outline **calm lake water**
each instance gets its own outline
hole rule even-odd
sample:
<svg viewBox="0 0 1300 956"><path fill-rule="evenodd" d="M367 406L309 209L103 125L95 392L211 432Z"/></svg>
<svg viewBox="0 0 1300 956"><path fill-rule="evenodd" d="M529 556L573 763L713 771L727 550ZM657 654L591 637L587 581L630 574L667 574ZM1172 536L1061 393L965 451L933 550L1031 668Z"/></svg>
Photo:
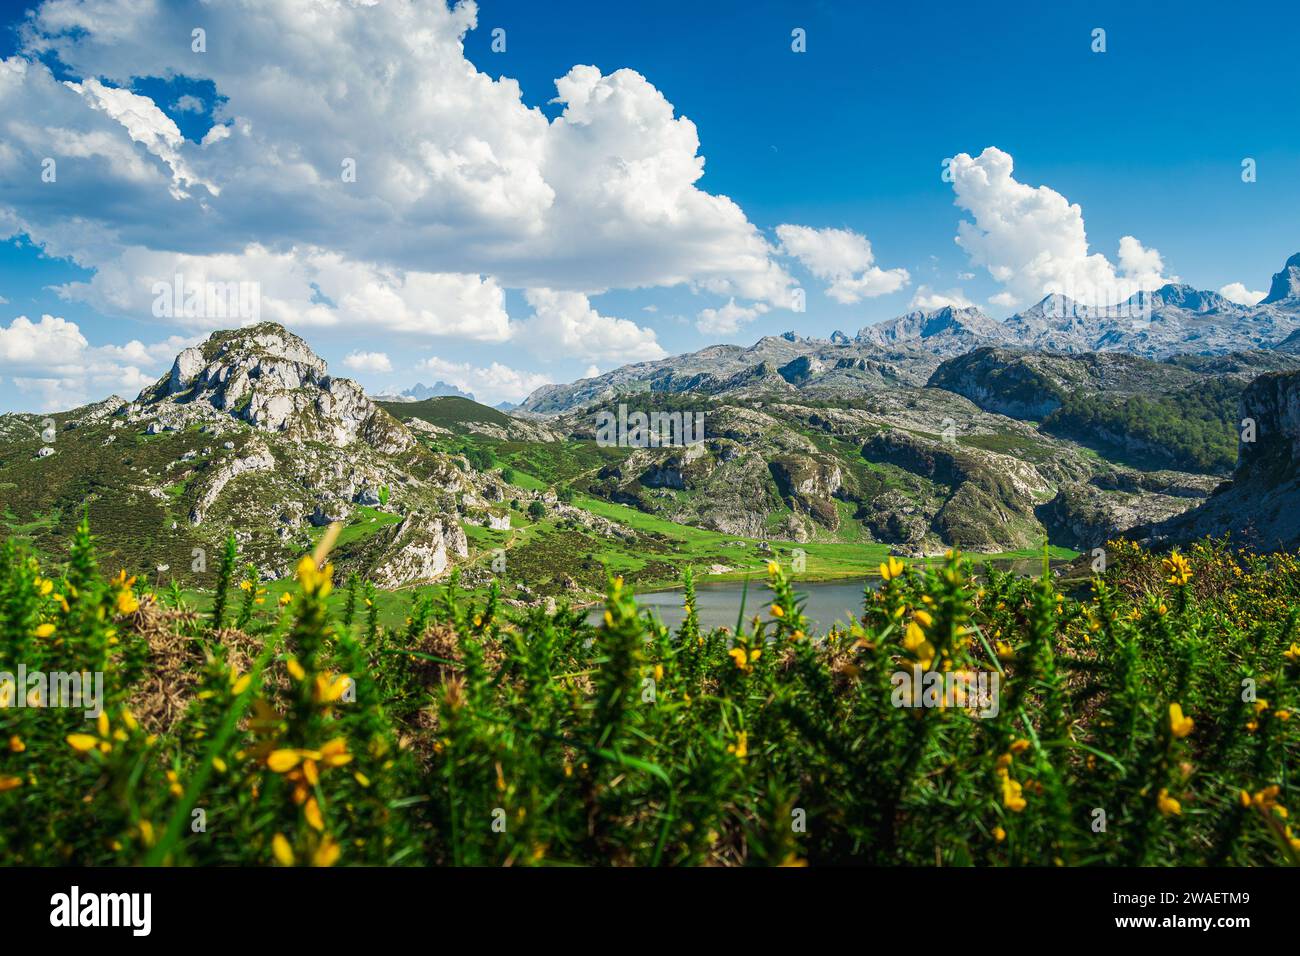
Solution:
<svg viewBox="0 0 1300 956"><path fill-rule="evenodd" d="M805 597L804 612L810 623L810 633L823 633L836 623L852 619L862 612L864 587L878 588L881 579L874 577L866 579L848 579L835 581L796 583L796 593ZM709 629L720 626L734 628L741 605L744 581L697 583L697 610L702 628ZM684 619L684 592L680 589L637 594L637 604L641 609L653 611L669 628L676 628ZM757 614L765 614L773 596L761 574L750 580L745 602L745 617L747 621ZM1041 561L1037 559L989 562L1019 574L1036 575L1041 572ZM600 623L604 609L598 605L589 611L588 622Z"/></svg>
<svg viewBox="0 0 1300 956"><path fill-rule="evenodd" d="M852 579L839 581L796 584L796 593L807 598L803 608L813 631L824 632L833 624L856 616L862 610L864 588L869 581ZM742 600L743 582L697 583L696 590L696 606L702 628L709 629L720 626L735 627ZM684 592L678 589L636 595L638 608L652 611L668 626L674 628L681 624L685 616L683 605ZM761 577L750 582L745 601L745 616L747 620L756 614L764 614L772 599L772 593ZM592 608L588 618L593 623L598 623L603 615L603 607ZM869 583L874 589L879 583L879 579L873 578Z"/></svg>

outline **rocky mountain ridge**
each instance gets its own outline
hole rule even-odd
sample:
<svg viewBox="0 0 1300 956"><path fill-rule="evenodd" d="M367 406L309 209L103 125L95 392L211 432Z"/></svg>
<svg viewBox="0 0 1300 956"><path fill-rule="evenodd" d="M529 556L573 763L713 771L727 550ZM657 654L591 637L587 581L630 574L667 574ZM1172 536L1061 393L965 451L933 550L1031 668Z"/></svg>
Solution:
<svg viewBox="0 0 1300 956"><path fill-rule="evenodd" d="M1048 295L1031 307L999 321L972 307L919 310L862 329L852 338L838 331L828 339L807 338L793 333L762 338L752 346L714 345L693 353L629 365L567 385L546 385L530 394L518 408L522 414L556 415L632 392L702 393L714 396L755 394L765 388L777 391L801 391L832 397L849 395L881 385L924 385L942 361L985 347L1069 354L1112 353L1162 361L1183 361L1185 357L1212 357L1269 350L1300 351L1300 258L1298 253L1274 277L1269 297L1254 307L1233 303L1218 293L1176 283L1136 294L1117 306L1099 308L1081 304L1061 295Z"/></svg>
<svg viewBox="0 0 1300 956"><path fill-rule="evenodd" d="M474 401L475 397L473 393L464 391L459 388L444 381L438 380L432 386L419 383L402 390L396 394L375 395L374 400L379 402L400 403L411 403L425 400L431 398L451 396L464 398Z"/></svg>
<svg viewBox="0 0 1300 956"><path fill-rule="evenodd" d="M83 506L133 566L183 567L194 553L215 554L230 532L266 577L284 576L328 522L346 523L338 561L390 589L437 580L471 554L476 530L509 531L512 513L540 500L562 535L582 528L587 541L613 537L653 547L653 536L572 503L572 492L629 507L666 521L759 541L877 543L903 554L934 554L952 545L987 553L1034 548L1044 539L1085 550L1121 533L1165 543L1197 532L1246 531L1241 539L1267 544L1298 539L1295 476L1300 347L1295 348L1299 255L1275 279L1268 301L1251 310L1185 286L1167 286L1139 298L1151 319L1140 328L1105 310L1073 309L1055 298L999 323L975 309L920 310L857 333L816 340L791 333L620 368L569 385L541 388L509 415L457 396L375 402L352 380L333 376L304 340L272 323L219 333L178 355L169 372L131 401L115 398L51 417L0 415L0 477L9 525L65 534ZM595 412L616 402L704 414L705 440L687 447L595 449ZM563 478L510 484L491 468L494 450L517 457L524 472L561 462ZM1220 457L1241 415L1259 421L1259 446L1244 447L1232 481ZM1025 338L1050 348L1009 346ZM1175 344L1199 349L1163 354Z"/></svg>

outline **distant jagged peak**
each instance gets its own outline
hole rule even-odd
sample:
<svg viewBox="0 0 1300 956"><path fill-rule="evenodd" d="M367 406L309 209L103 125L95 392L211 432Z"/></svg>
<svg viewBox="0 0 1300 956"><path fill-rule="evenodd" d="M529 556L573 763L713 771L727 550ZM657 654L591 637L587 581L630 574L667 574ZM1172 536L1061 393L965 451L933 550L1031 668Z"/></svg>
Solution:
<svg viewBox="0 0 1300 956"><path fill-rule="evenodd" d="M1199 315L1218 312L1241 313L1245 308L1227 299L1217 292L1197 289L1191 285L1180 283L1170 283L1153 290L1140 290L1119 303L1092 304L1081 302L1061 293L1051 293L1030 307L1010 317L1006 322L1019 325L1026 320L1061 321L1137 318L1146 318L1153 312L1172 309Z"/></svg>
<svg viewBox="0 0 1300 956"><path fill-rule="evenodd" d="M1296 253L1288 259L1281 270L1273 276L1269 294L1262 300L1261 305L1269 305L1286 301L1290 301L1300 303L1300 253Z"/></svg>
<svg viewBox="0 0 1300 956"><path fill-rule="evenodd" d="M774 345L783 348L793 345L805 344L808 340L793 331L787 331L778 335L769 335L761 337L754 345L749 347L748 351L760 351L766 347Z"/></svg>
<svg viewBox="0 0 1300 956"><path fill-rule="evenodd" d="M1010 317L1005 322L1012 323L1027 319L1058 319L1067 317L1094 318L1098 312L1094 307L1076 300L1062 293L1053 292L1046 295L1033 305Z"/></svg>
<svg viewBox="0 0 1300 956"><path fill-rule="evenodd" d="M378 394L373 396L375 401L394 403L413 403L439 397L458 397L467 399L471 401L477 401L474 394L463 390L456 386L441 380L436 380L432 386L421 383L406 388L395 394Z"/></svg>
<svg viewBox="0 0 1300 956"><path fill-rule="evenodd" d="M1153 308L1170 307L1196 313L1204 313L1216 311L1238 312L1243 310L1242 306L1227 299L1218 292L1197 289L1190 285L1169 283L1155 290L1138 292L1127 301L1131 305L1148 305Z"/></svg>
<svg viewBox="0 0 1300 956"><path fill-rule="evenodd" d="M438 379L431 387L420 383L403 390L401 394L417 401L435 397L444 397L449 396L466 398L472 401L476 400L474 394L463 390L451 384Z"/></svg>
<svg viewBox="0 0 1300 956"><path fill-rule="evenodd" d="M890 320L862 328L857 335L857 342L881 345L890 345L912 341L923 341L938 337L987 339L1000 342L1004 334L1002 325L975 306L961 307L947 305L933 310L914 310Z"/></svg>

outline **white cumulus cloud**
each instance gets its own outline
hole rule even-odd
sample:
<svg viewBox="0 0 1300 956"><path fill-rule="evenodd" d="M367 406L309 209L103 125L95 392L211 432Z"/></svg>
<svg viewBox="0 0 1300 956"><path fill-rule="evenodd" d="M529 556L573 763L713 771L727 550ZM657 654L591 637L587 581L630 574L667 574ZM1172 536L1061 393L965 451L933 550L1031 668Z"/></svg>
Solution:
<svg viewBox="0 0 1300 956"><path fill-rule="evenodd" d="M353 351L343 359L343 364L352 371L375 373L392 372L392 366L391 361L387 353L371 351Z"/></svg>
<svg viewBox="0 0 1300 956"><path fill-rule="evenodd" d="M946 307L965 308L972 306L972 302L964 295L961 289L952 289L945 291L936 291L923 284L916 289L909 305L911 309L934 310Z"/></svg>
<svg viewBox="0 0 1300 956"><path fill-rule="evenodd" d="M475 396L481 402L494 405L504 401L518 403L535 389L552 382L544 374L521 371L493 361L489 366L477 366L471 363L455 363L435 357L421 361L417 367L430 372L439 379Z"/></svg>
<svg viewBox="0 0 1300 956"><path fill-rule="evenodd" d="M102 398L111 392L129 399L155 381L170 364L174 354L193 342L178 336L148 346L135 339L123 345L91 346L76 323L46 314L35 324L25 316L15 317L7 327L0 325L0 369L23 393L36 396L42 410L65 409Z"/></svg>
<svg viewBox="0 0 1300 956"><path fill-rule="evenodd" d="M741 327L753 320L766 309L760 304L749 306L738 305L733 297L721 308L705 308L697 314L696 327L702 333L713 335L729 335L738 332Z"/></svg>
<svg viewBox="0 0 1300 956"><path fill-rule="evenodd" d="M697 129L645 76L627 68L606 75L594 66L576 65L555 80L560 114L553 120L523 101L518 81L481 72L464 56L463 39L478 23L474 3L338 3L325 15L297 0L202 5L210 49L199 57L188 48L196 10L186 3L47 0L22 24L20 51L0 64L0 172L38 168L42 156L59 155L59 191L31 176L0 176L0 233L25 232L50 255L68 256L87 269L110 269L125 249L192 257L241 256L252 246L300 261L287 270L309 271L333 256L340 285L329 296L338 320L349 320L344 303L413 331L502 340L501 323L488 335L481 314L462 324L455 314L425 314L420 299L429 276L474 277L480 284L594 294L609 289L683 285L697 291L784 303L791 282L770 244L732 199L699 188L704 166ZM215 86L213 126L199 144L185 139L153 101L126 88L136 76L180 76ZM46 64L56 60L80 82L60 83Z"/></svg>
<svg viewBox="0 0 1300 956"><path fill-rule="evenodd" d="M1157 250L1145 247L1133 236L1123 236L1119 244L1117 268L1104 254L1090 252L1081 207L1047 186L1029 186L1013 178L1013 157L996 147L988 147L976 158L961 152L949 164L957 204L974 219L960 221L956 240L975 265L984 267L1005 290L989 301L1008 306L1035 302L1050 293L1061 293L1083 303L1101 305L1120 302L1140 290L1155 288L1172 281Z"/></svg>
<svg viewBox="0 0 1300 956"><path fill-rule="evenodd" d="M1219 289L1219 294L1235 303L1248 306L1253 306L1257 304L1267 296L1267 292L1263 291L1249 290L1242 282L1232 282Z"/></svg>
<svg viewBox="0 0 1300 956"><path fill-rule="evenodd" d="M814 276L828 282L827 295L843 304L853 304L865 299L894 292L906 285L910 278L907 270L900 268L883 270L874 265L875 259L871 244L865 236L851 230L834 228L816 229L802 225L784 224L775 228L783 252L801 262Z"/></svg>
<svg viewBox="0 0 1300 956"><path fill-rule="evenodd" d="M0 365L12 373L34 368L48 368L84 350L88 343L75 323L48 315L43 315L39 323L33 323L25 316L17 316L7 328L0 326Z"/></svg>
<svg viewBox="0 0 1300 956"><path fill-rule="evenodd" d="M406 271L366 265L320 249L273 250L257 243L236 252L195 255L130 247L105 260L88 282L71 282L56 290L65 298L83 301L106 313L148 315L202 331L270 320L298 328L343 324L424 336L451 336L476 341L505 341L513 334L502 288L495 280L476 275ZM240 294L239 305L214 315L206 308L193 315L175 306L177 296L166 291L178 283L186 295L191 288L234 287ZM172 307L159 310L159 286Z"/></svg>
<svg viewBox="0 0 1300 956"><path fill-rule="evenodd" d="M614 361L620 364L662 358L667 354L657 341L656 333L629 320L601 315L582 293L556 291L545 287L526 290L525 297L534 310L533 317L525 322L520 332L520 340L553 351L555 357L576 357Z"/></svg>

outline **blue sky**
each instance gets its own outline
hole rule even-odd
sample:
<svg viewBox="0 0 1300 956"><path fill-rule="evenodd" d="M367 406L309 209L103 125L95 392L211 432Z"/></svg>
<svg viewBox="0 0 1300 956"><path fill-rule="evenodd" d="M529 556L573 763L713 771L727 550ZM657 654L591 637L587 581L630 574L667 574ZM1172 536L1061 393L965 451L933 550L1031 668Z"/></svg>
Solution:
<svg viewBox="0 0 1300 956"><path fill-rule="evenodd" d="M52 83L0 96L0 212L0 320L0 410L53 408L132 388L162 371L175 346L228 323L155 317L138 291L120 293L145 268L170 276L172 256L225 257L222 276L261 282L263 314L293 326L339 371L379 390L445 377L490 400L515 399L541 380L566 381L634 360L793 329L807 336L854 330L921 304L966 301L1000 317L1032 302L1046 280L1129 289L1176 277L1200 288L1267 290L1269 277L1300 245L1300 128L1295 4L1103 3L898 4L738 2L632 4L481 1L463 56L487 77L518 80L518 97L474 87L451 103L450 52L427 60L398 42L427 21L451 45L464 25L433 0L390 20L353 10L322 32L280 0L281 46L234 38L255 19L228 4L168 4L166 15L106 18L93 0L71 22L47 15L34 34L18 35L28 4L5 5L0 53L49 68ZM415 170L416 180L306 196L285 157L302 148L302 165L333 177L331 144L372 121L382 124L338 152L361 151L360 169ZM96 79L150 100L185 140L168 146L155 121L116 117L86 82L77 94L52 81ZM557 80L582 63L600 71L576 84L591 95L591 117L554 138L529 109L553 123L574 102L554 103ZM389 60L411 67L389 115L368 82ZM704 175L683 180L682 116L694 123ZM76 129L80 144L118 140L100 154L32 136L32 127ZM61 183L39 186L39 158L69 148ZM65 326L12 330L18 315L36 325L47 314L75 324L81 345ZM191 26L204 24L212 50L195 59L187 48ZM333 121L308 116L314 94L338 104ZM958 185L942 178L944 158L968 154ZM1045 272L1027 263L1040 244L1060 260ZM650 187L630 173L647 155L657 157ZM1002 170L1002 188L977 196L980 178ZM285 73L283 85L247 82L270 68ZM790 287L806 290L806 312L788 309ZM235 131L222 142L201 143L215 124ZM1138 253L1121 263L1119 242L1135 236ZM806 30L806 53L791 51L792 29ZM1257 181L1241 181L1246 157L1257 161ZM1105 29L1105 53L1092 52L1094 28ZM505 52L491 50L496 27L505 30ZM1070 236L1086 227L1086 260ZM963 243L955 242L962 219L976 227ZM473 144L490 143L489 173ZM627 68L640 79L619 85L612 77ZM671 105L670 121L655 111L656 96ZM532 153L556 151L534 171ZM731 303L737 315L707 317Z"/></svg>

